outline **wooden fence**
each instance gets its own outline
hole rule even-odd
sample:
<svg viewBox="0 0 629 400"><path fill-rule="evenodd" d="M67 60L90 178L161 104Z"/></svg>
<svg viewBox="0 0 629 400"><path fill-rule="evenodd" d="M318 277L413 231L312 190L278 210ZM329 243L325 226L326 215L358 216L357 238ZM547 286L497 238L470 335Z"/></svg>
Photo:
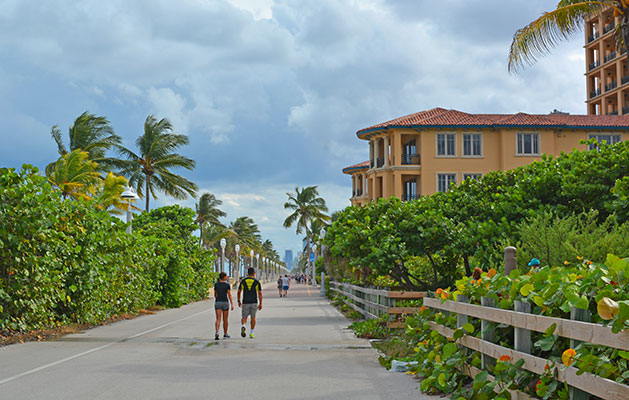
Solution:
<svg viewBox="0 0 629 400"><path fill-rule="evenodd" d="M556 324L555 333L560 336L571 340L571 348L581 342L585 342L629 351L629 331L625 330L615 334L611 331L611 327L582 321L585 319L589 320L588 311L573 309L570 320L530 314L530 303L515 301L515 311L493 308L490 299L482 298L482 305L467 304L466 296L460 296L456 301L443 301L433 298L425 298L423 304L434 309L457 314L457 326L459 327L468 322L469 317L481 319L481 338L466 335L459 339L458 343L465 347L482 353L482 364L486 365L506 354L512 360L524 359L522 368L537 374L543 374L546 365L552 365L552 361L531 355L531 332L545 332L551 325ZM610 400L629 399L629 386L588 373L577 375L578 369L573 367L558 368L557 380L568 384L573 392L570 398L587 399L591 395ZM494 343L493 333L485 331L489 323L505 324L514 328L515 349L507 348ZM446 337L453 338L454 330L433 322L430 327ZM465 372L472 377L481 371L470 366ZM514 398L525 399L530 397L520 392L514 392Z"/></svg>
<svg viewBox="0 0 629 400"><path fill-rule="evenodd" d="M344 283L330 282L330 290L337 292L346 298L345 303L368 318L377 318L383 315L398 316L417 312L419 307L395 307L396 299L423 299L423 305L444 312L457 314L457 328L461 328L471 318L481 319L481 338L466 335L457 340L458 344L481 354L481 370L467 364L462 371L472 378L505 354L513 361L524 360L523 369L540 375L544 373L546 367L554 362L530 354L532 349L531 332L543 332L556 323L554 334L569 339L571 349L583 342L629 351L629 330L624 330L616 334L611 331L611 327L590 323L590 315L587 310L573 309L570 320L531 314L531 303L516 301L513 310L496 309L491 298L481 298L481 305L468 304L467 296L458 296L457 301L441 301L423 292L398 292L365 288ZM590 395L607 400L629 400L629 386L589 373L577 374L578 369L573 367L563 367L562 363L555 379L570 386L570 398L574 400L590 399ZM503 324L514 328L514 350L495 343L493 329L488 329L490 324ZM508 273L516 267L516 249L508 246L505 250L505 271ZM453 338L454 330L431 321L431 329L448 338ZM392 328L404 328L404 321L390 316L388 326ZM522 392L515 390L511 392L513 399L528 400L532 398ZM492 376L488 374L488 379L493 380Z"/></svg>
<svg viewBox="0 0 629 400"><path fill-rule="evenodd" d="M365 288L355 285L331 281L330 284L330 290L340 294L344 297L343 302L364 316L369 319L378 318L384 315L389 315L389 320L387 324L389 328L402 328L405 322L400 317L406 314L413 314L419 310L419 307L402 307L396 306L397 300L411 300L425 298L426 292L396 291L392 291L379 289Z"/></svg>

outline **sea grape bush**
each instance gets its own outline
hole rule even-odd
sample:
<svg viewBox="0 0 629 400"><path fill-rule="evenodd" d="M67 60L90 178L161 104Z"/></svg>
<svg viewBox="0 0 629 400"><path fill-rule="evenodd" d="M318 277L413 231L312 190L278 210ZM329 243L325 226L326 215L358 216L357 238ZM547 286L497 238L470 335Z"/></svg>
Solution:
<svg viewBox="0 0 629 400"><path fill-rule="evenodd" d="M125 233L126 224L96 207L92 201L63 201L33 166L25 165L20 170L0 168L0 310L0 330L24 330L54 326L65 323L94 323L123 312L133 312L151 305L178 306L184 303L206 297L210 284L215 278L212 268L214 253L191 246L192 239L159 236L138 230L131 235Z"/></svg>
<svg viewBox="0 0 629 400"><path fill-rule="evenodd" d="M456 315L443 313L423 306L419 313L406 319L406 333L411 335L415 344L415 360L420 362L413 372L423 378L421 387L425 392L436 393L441 392L450 393L452 399L471 398L508 398L505 389L516 389L544 399L564 399L569 395L566 385L554 379L557 369L572 365L582 373L586 372L629 385L629 352L603 346L583 343L571 349L569 339L559 337L555 332L556 326L552 326L544 333L532 332L533 345L532 354L549 360L545 374L539 376L521 369L522 361L503 356L491 371L497 378L495 382L486 381L486 374L473 380L471 388L462 372L467 364L480 368L480 354L469 350L462 351L452 342L466 334L480 337L480 322L474 319L456 330ZM474 277L461 278L452 287L438 288L434 295L443 301L454 301L461 295L465 295L469 303L480 304L482 297L492 298L497 307L512 310L515 299L531 303L533 314L569 319L572 307L590 310L592 317L591 322L611 325L613 333L629 328L629 271L629 261L610 254L604 263L594 263L582 257L567 261L565 266L533 268L525 274L516 269L508 276L493 269L486 272L475 271ZM496 337L495 343L513 349L513 328L493 324L492 329ZM449 339L432 330L429 322L435 322L455 330L454 338Z"/></svg>
<svg viewBox="0 0 629 400"><path fill-rule="evenodd" d="M448 286L462 275L470 276L474 266L499 266L503 260L501 252L505 244L515 245L532 232L522 228L531 221L542 223L538 216L547 216L546 220L573 218L575 224L588 223L595 235L607 230L605 240L591 241L592 235L571 235L577 242L573 248L565 247L576 243L568 243L555 253L553 259L543 260L554 266L562 254L578 254L578 250L587 247L604 258L606 248L625 258L627 250L628 224L627 198L629 183L629 140L618 144L598 146L597 150L571 152L555 158L544 155L540 161L513 170L490 172L478 180L467 180L446 192L422 197L416 201L402 202L396 198L384 199L359 207L347 207L327 231L324 241L333 259L328 263L332 266L346 264L350 267L331 271L336 274L335 279L352 279L364 284L372 284L379 276L388 276L395 282L395 286L407 289L435 289L440 286ZM422 268L414 271L418 258L423 260ZM594 254L582 253L592 257L594 261L605 261ZM524 267L529 260L519 258L520 266ZM531 254L533 245L526 249L526 255Z"/></svg>

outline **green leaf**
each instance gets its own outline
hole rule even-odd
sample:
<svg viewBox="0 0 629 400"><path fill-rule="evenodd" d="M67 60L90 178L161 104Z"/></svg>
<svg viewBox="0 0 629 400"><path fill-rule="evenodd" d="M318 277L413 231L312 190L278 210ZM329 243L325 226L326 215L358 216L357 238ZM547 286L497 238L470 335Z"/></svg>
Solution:
<svg viewBox="0 0 629 400"><path fill-rule="evenodd" d="M466 332L470 333L470 334L474 332L474 327L471 323L467 323L462 326L462 327Z"/></svg>
<svg viewBox="0 0 629 400"><path fill-rule="evenodd" d="M582 295L578 300L576 303L575 307L581 309L587 310L589 307L589 301L587 297L588 296Z"/></svg>
<svg viewBox="0 0 629 400"><path fill-rule="evenodd" d="M629 352L627 351L619 350L618 353L619 356L625 359L629 360Z"/></svg>
<svg viewBox="0 0 629 400"><path fill-rule="evenodd" d="M443 348L442 353L443 351L443 356L444 358L448 358L454 354L458 349L458 347L453 343L447 343Z"/></svg>
<svg viewBox="0 0 629 400"><path fill-rule="evenodd" d="M558 335L554 334L549 336L548 336L541 339L535 342L533 346L538 347L543 351L549 351L554 345L558 337Z"/></svg>
<svg viewBox="0 0 629 400"><path fill-rule="evenodd" d="M557 324L556 323L552 323L544 332L544 336L549 336L553 334L554 333L557 326Z"/></svg>
<svg viewBox="0 0 629 400"><path fill-rule="evenodd" d="M445 386L446 382L446 377L445 373L440 373L438 377L438 382L442 387Z"/></svg>
<svg viewBox="0 0 629 400"><path fill-rule="evenodd" d="M534 288L533 284L527 283L520 288L520 294L525 297L529 296L529 295Z"/></svg>
<svg viewBox="0 0 629 400"><path fill-rule="evenodd" d="M533 297L533 300L536 305L540 307L543 307L544 305L544 300L541 296L537 295Z"/></svg>

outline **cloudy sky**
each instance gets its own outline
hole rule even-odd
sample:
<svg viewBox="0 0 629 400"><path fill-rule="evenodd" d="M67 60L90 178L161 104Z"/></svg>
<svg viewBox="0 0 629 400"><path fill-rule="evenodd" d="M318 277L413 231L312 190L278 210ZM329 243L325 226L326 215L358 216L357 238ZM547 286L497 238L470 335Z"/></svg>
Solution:
<svg viewBox="0 0 629 400"><path fill-rule="evenodd" d="M182 173L221 199L229 221L247 214L259 224L263 237L272 240L280 253L299 247L300 240L293 231L283 229L285 193L299 186L318 185L332 212L347 207L352 184L341 168L368 159L368 145L355 137L356 130L393 118L437 106L475 113L547 113L554 109L585 114L584 50L582 34L561 45L548 57L517 75L507 73L506 58L513 32L556 5L557 0L65 0L0 0L0 166L17 167L26 162L41 167L57 158L56 147L50 136L51 125L59 125L65 136L72 121L84 111L106 116L128 147L132 147L148 114L169 118L178 133L188 134L192 143L180 152L198 161L196 170ZM173 204L174 200L163 197L153 205ZM183 203L193 207L194 199Z"/></svg>

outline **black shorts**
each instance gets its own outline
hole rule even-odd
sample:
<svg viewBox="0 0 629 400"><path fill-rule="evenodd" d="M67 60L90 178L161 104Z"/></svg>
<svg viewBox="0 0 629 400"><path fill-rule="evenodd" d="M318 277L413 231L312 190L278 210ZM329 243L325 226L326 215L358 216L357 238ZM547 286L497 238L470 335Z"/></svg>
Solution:
<svg viewBox="0 0 629 400"><path fill-rule="evenodd" d="M215 301L215 305L214 306L215 310L225 310L225 311L229 310L230 303L229 302Z"/></svg>

